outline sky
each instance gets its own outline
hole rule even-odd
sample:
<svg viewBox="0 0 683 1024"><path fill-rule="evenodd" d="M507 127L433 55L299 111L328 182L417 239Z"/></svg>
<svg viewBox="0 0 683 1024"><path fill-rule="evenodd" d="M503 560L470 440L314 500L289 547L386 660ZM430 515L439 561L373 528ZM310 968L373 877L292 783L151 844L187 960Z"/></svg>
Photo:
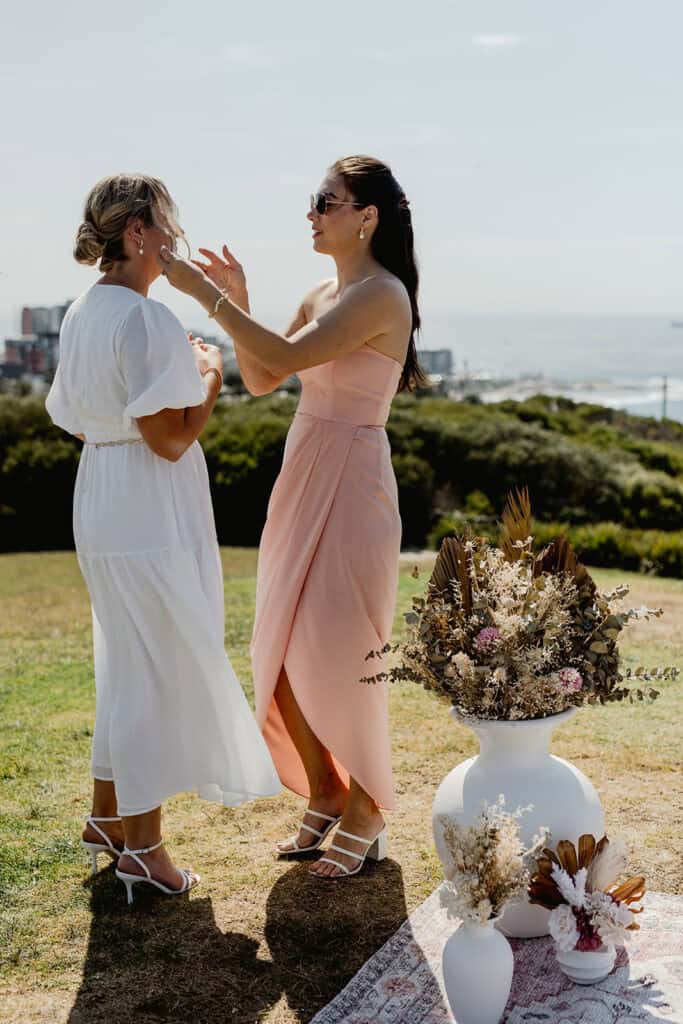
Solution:
<svg viewBox="0 0 683 1024"><path fill-rule="evenodd" d="M683 128L681 111L683 94L683 4L678 0L400 0L266 2L120 0L116 3L41 1L0 7L0 334L17 331L20 306L50 304L74 297L96 279L97 270L76 265L70 253L86 193L101 176L119 171L143 171L163 178L179 206L191 246L229 244L245 265L255 314L280 327L315 281L334 273L329 258L312 253L307 212L308 198L335 157L366 152L388 161L411 201L421 272L421 304L425 314L493 313L683 314ZM171 306L187 324L206 325L205 317L161 280L151 293Z"/></svg>

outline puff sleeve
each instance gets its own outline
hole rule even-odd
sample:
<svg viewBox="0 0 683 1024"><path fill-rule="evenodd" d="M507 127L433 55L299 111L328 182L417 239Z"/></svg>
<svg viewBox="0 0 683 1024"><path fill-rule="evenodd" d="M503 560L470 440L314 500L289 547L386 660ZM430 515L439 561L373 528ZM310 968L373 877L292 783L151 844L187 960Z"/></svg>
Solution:
<svg viewBox="0 0 683 1024"><path fill-rule="evenodd" d="M192 350L182 325L168 307L158 302L147 299L133 307L120 327L117 340L117 358L127 394L127 403L123 412L123 425L128 430L133 419L154 414L166 408L178 409L200 405L206 399L206 388L196 365Z"/></svg>
<svg viewBox="0 0 683 1024"><path fill-rule="evenodd" d="M45 403L46 410L54 424L69 433L75 435L83 432L77 410L67 396L63 378L64 372L60 361Z"/></svg>

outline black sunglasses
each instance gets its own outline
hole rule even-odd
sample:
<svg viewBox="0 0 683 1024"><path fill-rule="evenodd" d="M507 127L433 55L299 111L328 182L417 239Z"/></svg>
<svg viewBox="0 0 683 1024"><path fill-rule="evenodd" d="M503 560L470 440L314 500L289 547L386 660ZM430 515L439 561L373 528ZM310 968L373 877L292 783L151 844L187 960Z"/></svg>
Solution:
<svg viewBox="0 0 683 1024"><path fill-rule="evenodd" d="M362 207L366 204L355 202L346 202L330 199L325 193L316 193L310 195L310 206L311 212L315 210L320 215L325 215L328 211L329 207L348 205L353 206Z"/></svg>

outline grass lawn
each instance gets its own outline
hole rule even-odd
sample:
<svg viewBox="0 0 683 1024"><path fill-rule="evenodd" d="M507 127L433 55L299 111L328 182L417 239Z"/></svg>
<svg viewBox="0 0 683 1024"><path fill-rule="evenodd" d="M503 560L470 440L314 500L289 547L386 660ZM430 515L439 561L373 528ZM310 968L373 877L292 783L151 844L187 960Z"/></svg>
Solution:
<svg viewBox="0 0 683 1024"><path fill-rule="evenodd" d="M91 881L78 840L91 795L88 768L94 704L89 605L74 555L65 553L0 556L0 777L2 781L0 809L1 1021L139 1024L150 1022L305 1022L334 995L438 883L441 874L431 839L430 807L435 788L447 771L477 748L472 734L451 722L445 706L409 683L392 689L391 706L398 809L390 818L390 859L341 884L323 884L309 877L306 864L279 863L271 854L276 840L294 832L302 802L289 794L231 810L181 795L167 804L164 832L179 863L194 866L204 877L190 899L166 900L146 894L130 909L110 866ZM683 684L666 684L657 703L582 711L556 734L553 750L580 765L600 790L610 834L623 833L634 845L632 868L645 873L651 889L683 893L681 746ZM623 649L630 664L683 664L683 582L602 571L594 573L603 586L628 579L635 604L663 605L665 618L631 628ZM226 645L235 669L251 698L248 644L252 623L256 554L253 550L223 550L226 585ZM411 559L403 560L396 631L412 594L424 587L428 564L417 581L410 576Z"/></svg>

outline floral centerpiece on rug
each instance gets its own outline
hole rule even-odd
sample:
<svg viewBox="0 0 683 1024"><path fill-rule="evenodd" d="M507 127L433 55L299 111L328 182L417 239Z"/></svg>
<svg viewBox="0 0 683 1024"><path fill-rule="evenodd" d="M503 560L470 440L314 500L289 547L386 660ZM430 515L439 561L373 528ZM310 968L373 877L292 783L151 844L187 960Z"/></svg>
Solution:
<svg viewBox="0 0 683 1024"><path fill-rule="evenodd" d="M536 862L536 870L531 879L528 892L530 902L550 910L549 931L555 943L560 967L575 980L586 983L596 981L598 977L581 978L580 972L587 970L583 963L589 959L571 954L600 954L598 975L604 977L614 963L614 947L623 944L639 926L635 916L643 910L638 904L645 894L645 878L636 875L617 885L618 879L627 869L627 849L624 840L609 841L604 835L598 843L593 835L581 835L577 846L566 840L558 842L555 852L546 848Z"/></svg>
<svg viewBox="0 0 683 1024"><path fill-rule="evenodd" d="M507 721L539 719L585 704L654 699L659 695L652 682L675 678L678 670L672 667L620 671L619 633L631 622L662 616L662 608L623 608L628 589L624 584L602 594L566 539L560 536L537 554L533 549L533 531L528 491L509 495L503 515L498 547L485 538L470 536L444 538L424 597L413 597L413 610L406 614L407 640L367 654L368 659L399 651L401 663L362 681L373 682L382 679L415 681L448 701L464 717Z"/></svg>
<svg viewBox="0 0 683 1024"><path fill-rule="evenodd" d="M531 867L549 837L547 830L541 828L527 847L521 841L519 821L529 808L507 812L502 794L493 805L485 803L475 822L467 826L451 816L440 816L437 827L441 828L445 855L443 859L445 880L440 892L440 901L449 915L462 923L446 943L442 956L444 984L454 1017L465 1024L484 1021L496 1024L502 1015L510 993L513 970L513 956L508 942L494 926L509 902L524 900L531 875Z"/></svg>
<svg viewBox="0 0 683 1024"><path fill-rule="evenodd" d="M440 899L449 916L483 925L501 915L507 903L522 900L525 896L537 858L547 842L549 834L548 829L540 829L527 848L523 845L520 834L519 821L529 809L518 808L515 812L506 812L504 795L500 795L495 804L486 805L473 825L465 826L445 814L439 820L447 853L444 869L445 880Z"/></svg>

